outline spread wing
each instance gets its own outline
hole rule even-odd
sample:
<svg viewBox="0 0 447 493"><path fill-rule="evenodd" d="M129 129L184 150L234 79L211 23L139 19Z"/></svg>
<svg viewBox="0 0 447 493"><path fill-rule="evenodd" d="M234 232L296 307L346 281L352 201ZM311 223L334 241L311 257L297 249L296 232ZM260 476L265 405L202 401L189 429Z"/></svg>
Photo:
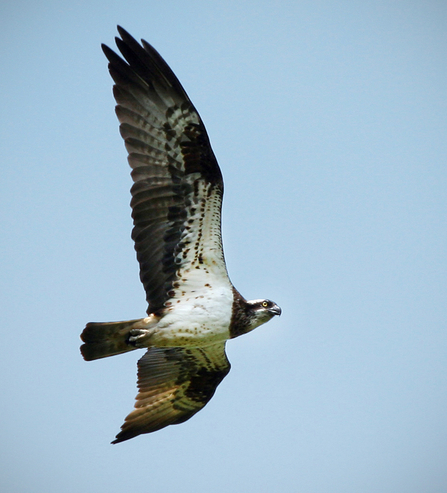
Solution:
<svg viewBox="0 0 447 493"><path fill-rule="evenodd" d="M186 421L203 408L213 396L217 387L230 370L230 364L225 353L225 343L219 343L201 348L150 348L138 363L138 384L139 392L136 398L135 410L127 416L120 432L112 443L117 443L134 437L140 434L153 432L172 424L178 424Z"/></svg>
<svg viewBox="0 0 447 493"><path fill-rule="evenodd" d="M134 227L132 234L140 267L140 275L149 305L148 313L155 313L163 309L179 288L184 293L203 289L204 284L216 281L230 285L226 270L221 241L221 207L223 191L222 176L201 119L175 75L154 48L144 41L140 44L123 29L118 27L121 38L115 38L124 60L103 44L103 50L109 61L109 70L115 82L114 95L117 102L116 111L120 124L120 132L125 141L134 184L131 190Z"/></svg>

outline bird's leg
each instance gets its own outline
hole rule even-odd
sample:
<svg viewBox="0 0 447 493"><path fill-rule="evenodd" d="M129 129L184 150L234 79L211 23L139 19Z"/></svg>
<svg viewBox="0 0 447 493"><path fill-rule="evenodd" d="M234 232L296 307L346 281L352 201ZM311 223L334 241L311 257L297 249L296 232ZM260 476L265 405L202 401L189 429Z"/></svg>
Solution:
<svg viewBox="0 0 447 493"><path fill-rule="evenodd" d="M138 348L150 347L152 345L150 340L157 331L155 327L160 317L156 317L153 313L147 317L143 319L139 320L134 323L132 327L129 331L127 340L128 344Z"/></svg>
<svg viewBox="0 0 447 493"><path fill-rule="evenodd" d="M154 328L150 329L138 328L134 328L129 331L128 343L137 348L142 348L151 346L150 340L156 331Z"/></svg>

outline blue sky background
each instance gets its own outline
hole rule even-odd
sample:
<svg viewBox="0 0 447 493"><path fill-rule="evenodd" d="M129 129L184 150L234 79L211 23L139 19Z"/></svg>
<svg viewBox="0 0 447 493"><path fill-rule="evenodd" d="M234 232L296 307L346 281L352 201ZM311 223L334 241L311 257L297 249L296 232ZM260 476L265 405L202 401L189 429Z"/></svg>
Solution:
<svg viewBox="0 0 447 493"><path fill-rule="evenodd" d="M1 5L0 59L1 227L1 436L0 490L7 492L156 492L445 493L447 489L447 329L446 325L447 139L447 3L440 1L144 1L18 2ZM271 297L284 309L282 317L227 345L232 369L207 407L188 422L114 446L109 444L133 405L136 389L136 352L87 364L79 355L79 335L87 321L122 320L144 316L146 305L130 236L129 171L113 108L112 84L99 43L114 45L117 24L154 44L175 71L204 119L226 183L223 218L225 252L232 281L247 298Z"/></svg>

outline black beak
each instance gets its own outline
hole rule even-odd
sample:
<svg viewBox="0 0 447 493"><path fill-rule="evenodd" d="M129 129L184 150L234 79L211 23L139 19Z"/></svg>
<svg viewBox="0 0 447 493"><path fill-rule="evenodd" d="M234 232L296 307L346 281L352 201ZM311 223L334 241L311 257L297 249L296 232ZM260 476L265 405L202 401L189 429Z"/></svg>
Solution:
<svg viewBox="0 0 447 493"><path fill-rule="evenodd" d="M275 305L271 307L269 311L274 315L276 315L280 316L282 312L281 308L277 305L275 303Z"/></svg>

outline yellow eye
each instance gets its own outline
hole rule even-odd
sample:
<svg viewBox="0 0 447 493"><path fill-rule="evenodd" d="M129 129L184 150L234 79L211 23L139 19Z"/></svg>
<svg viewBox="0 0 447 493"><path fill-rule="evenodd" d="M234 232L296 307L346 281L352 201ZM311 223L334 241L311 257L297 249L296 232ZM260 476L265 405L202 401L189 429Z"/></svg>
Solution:
<svg viewBox="0 0 447 493"><path fill-rule="evenodd" d="M270 304L266 301L263 301L262 303L262 307L267 308L269 305Z"/></svg>

